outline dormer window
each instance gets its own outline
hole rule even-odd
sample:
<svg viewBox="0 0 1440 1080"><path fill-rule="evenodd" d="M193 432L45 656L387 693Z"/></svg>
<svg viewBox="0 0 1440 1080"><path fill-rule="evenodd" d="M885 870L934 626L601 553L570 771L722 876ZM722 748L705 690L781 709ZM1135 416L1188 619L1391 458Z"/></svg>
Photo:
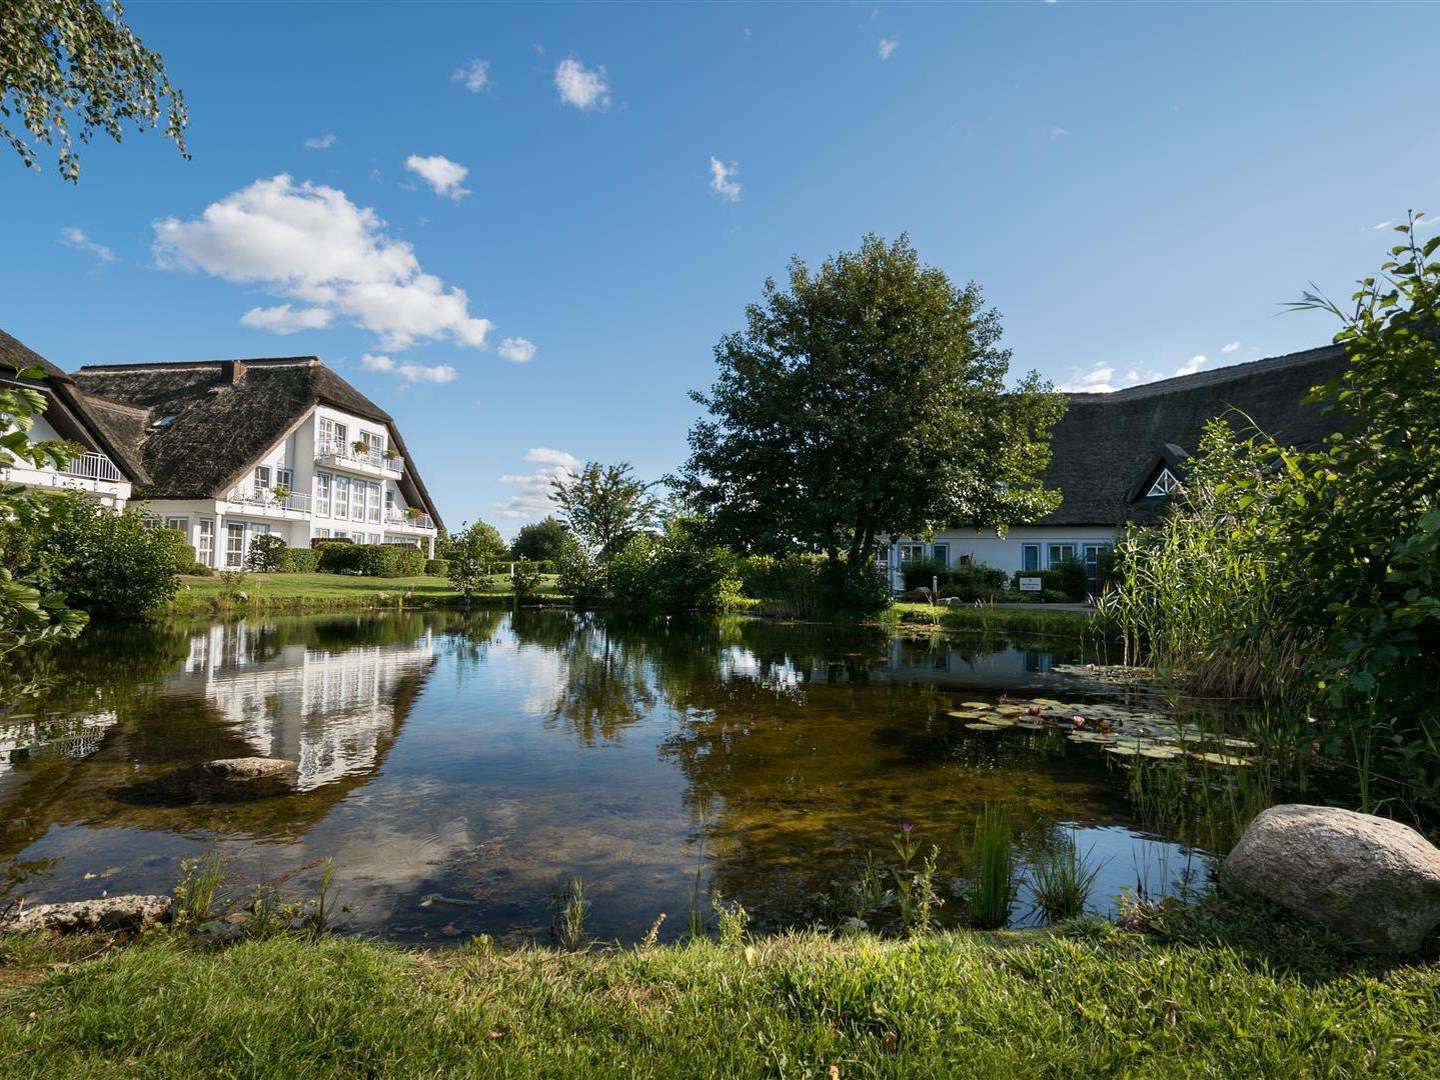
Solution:
<svg viewBox="0 0 1440 1080"><path fill-rule="evenodd" d="M1158 497L1171 495L1183 490L1182 486L1168 468L1163 468L1146 494L1146 497Z"/></svg>

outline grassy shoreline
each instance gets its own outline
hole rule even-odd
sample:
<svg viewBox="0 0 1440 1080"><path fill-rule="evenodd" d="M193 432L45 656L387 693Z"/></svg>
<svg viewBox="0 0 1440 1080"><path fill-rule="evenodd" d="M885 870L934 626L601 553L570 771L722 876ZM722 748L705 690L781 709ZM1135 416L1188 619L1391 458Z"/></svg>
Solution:
<svg viewBox="0 0 1440 1080"><path fill-rule="evenodd" d="M4 1076L415 1076L419 1075L840 1076L1156 1075L1163 1076L1437 1075L1440 1068L1432 1005L1440 988L1440 965L1418 962L1392 964L1342 957L1305 931L1227 927L1230 941L1206 940L1199 921L1177 936L1147 936L1089 918L1056 931L935 933L911 940L801 933L729 944L708 940L644 948L567 952L545 948L496 950L484 943L443 951L421 951L328 936L279 935L222 946L164 933L119 946L103 940L0 936L0 1074Z"/></svg>
<svg viewBox="0 0 1440 1080"><path fill-rule="evenodd" d="M384 578L314 573L250 574L236 590L219 577L181 576L181 590L166 608L166 615L182 617L251 612L292 613L399 608L416 609L460 606L460 594L447 579L430 576ZM1009 607L974 605L935 607L926 604L899 602L878 619L852 621L891 628L920 629L938 632L999 631L1076 636L1092 624L1090 612L1039 606ZM500 574L489 577L470 603L477 606L507 606L513 602L508 576ZM552 575L543 578L539 600L546 602L568 602ZM735 613L771 617L761 602L749 600Z"/></svg>

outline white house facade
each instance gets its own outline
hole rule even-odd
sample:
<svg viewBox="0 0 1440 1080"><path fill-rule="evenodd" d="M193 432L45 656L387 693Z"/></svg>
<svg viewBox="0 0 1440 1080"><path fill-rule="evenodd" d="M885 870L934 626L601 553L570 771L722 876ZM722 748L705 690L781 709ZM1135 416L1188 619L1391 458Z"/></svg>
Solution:
<svg viewBox="0 0 1440 1080"><path fill-rule="evenodd" d="M63 468L41 467L20 459L0 460L0 483L18 484L30 488L77 491L115 509L122 509L132 496L135 485L148 479L139 464L121 450L124 424L129 410L116 403L100 401L81 391L70 376L4 332L0 330L0 386L21 387L39 392L46 400L46 409L28 433L29 442L67 441L81 449Z"/></svg>
<svg viewBox="0 0 1440 1080"><path fill-rule="evenodd" d="M355 543L416 545L430 558L442 524L392 418L314 357L183 363L84 366L73 376L84 391L145 410L137 448L151 479L139 492L152 516L187 535L201 563L219 569L244 567L255 537L275 534L291 547L308 547L316 539L343 538Z"/></svg>
<svg viewBox="0 0 1440 1080"><path fill-rule="evenodd" d="M1083 560L1095 586L1103 554L1129 526L1157 522L1172 495L1184 486L1186 456L1198 446L1206 422L1223 417L1240 433L1257 429L1285 446L1312 446L1336 430L1334 417L1305 402L1309 389L1338 377L1347 363L1341 346L1329 346L1104 393L1067 394L1068 409L1054 429L1044 483L1062 496L1059 508L1039 521L1012 526L1005 534L963 526L938 530L933 536L896 538L880 555L893 588L903 589L905 564L922 558L949 567L971 562L1001 569L1011 576L1020 571L1044 571L1071 557Z"/></svg>

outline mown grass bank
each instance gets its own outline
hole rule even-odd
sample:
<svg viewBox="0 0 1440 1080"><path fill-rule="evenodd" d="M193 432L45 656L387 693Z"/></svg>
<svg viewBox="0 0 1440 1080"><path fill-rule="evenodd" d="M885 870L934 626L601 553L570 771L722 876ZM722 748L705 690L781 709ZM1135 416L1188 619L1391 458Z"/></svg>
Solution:
<svg viewBox="0 0 1440 1080"><path fill-rule="evenodd" d="M815 1076L1440 1076L1434 1013L1440 967L1422 963L1391 966L1343 959L1275 934L1230 944L1157 940L1091 921L1073 931L1017 934L944 933L907 941L801 934L730 946L715 942L581 953L542 949L421 952L338 938L282 936L217 947L165 936L112 949L95 940L0 939L0 1075L6 1076Z"/></svg>
<svg viewBox="0 0 1440 1080"><path fill-rule="evenodd" d="M318 573L247 573L240 582L228 581L222 574L211 577L181 576L181 588L168 607L169 613L182 616L251 611L287 611L296 612L390 607L435 607L459 604L460 594L447 579L433 576L375 577ZM509 575L499 574L486 579L474 601L481 603L511 602L512 596ZM558 598L554 576L542 578L541 597Z"/></svg>
<svg viewBox="0 0 1440 1080"><path fill-rule="evenodd" d="M969 605L935 606L923 603L899 602L891 610L891 617L906 627L918 626L946 630L973 630L1064 635L1074 637L1093 627L1094 616L1091 611L1033 605L1010 607L973 604Z"/></svg>

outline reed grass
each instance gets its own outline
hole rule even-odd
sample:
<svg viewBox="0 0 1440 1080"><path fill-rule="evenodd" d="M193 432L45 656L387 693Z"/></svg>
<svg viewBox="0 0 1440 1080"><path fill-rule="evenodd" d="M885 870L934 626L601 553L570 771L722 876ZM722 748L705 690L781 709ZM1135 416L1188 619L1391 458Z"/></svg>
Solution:
<svg viewBox="0 0 1440 1080"><path fill-rule="evenodd" d="M1006 926L1015 894L1016 875L1012 845L1012 825L1007 815L998 807L987 804L982 810L975 824L967 905L970 922L981 929L993 929Z"/></svg>
<svg viewBox="0 0 1440 1080"><path fill-rule="evenodd" d="M1063 830L1053 843L1033 863L1030 873L1032 904L1045 921L1056 922L1084 914L1095 882L1105 863L1088 864L1089 853L1082 855L1073 830Z"/></svg>

